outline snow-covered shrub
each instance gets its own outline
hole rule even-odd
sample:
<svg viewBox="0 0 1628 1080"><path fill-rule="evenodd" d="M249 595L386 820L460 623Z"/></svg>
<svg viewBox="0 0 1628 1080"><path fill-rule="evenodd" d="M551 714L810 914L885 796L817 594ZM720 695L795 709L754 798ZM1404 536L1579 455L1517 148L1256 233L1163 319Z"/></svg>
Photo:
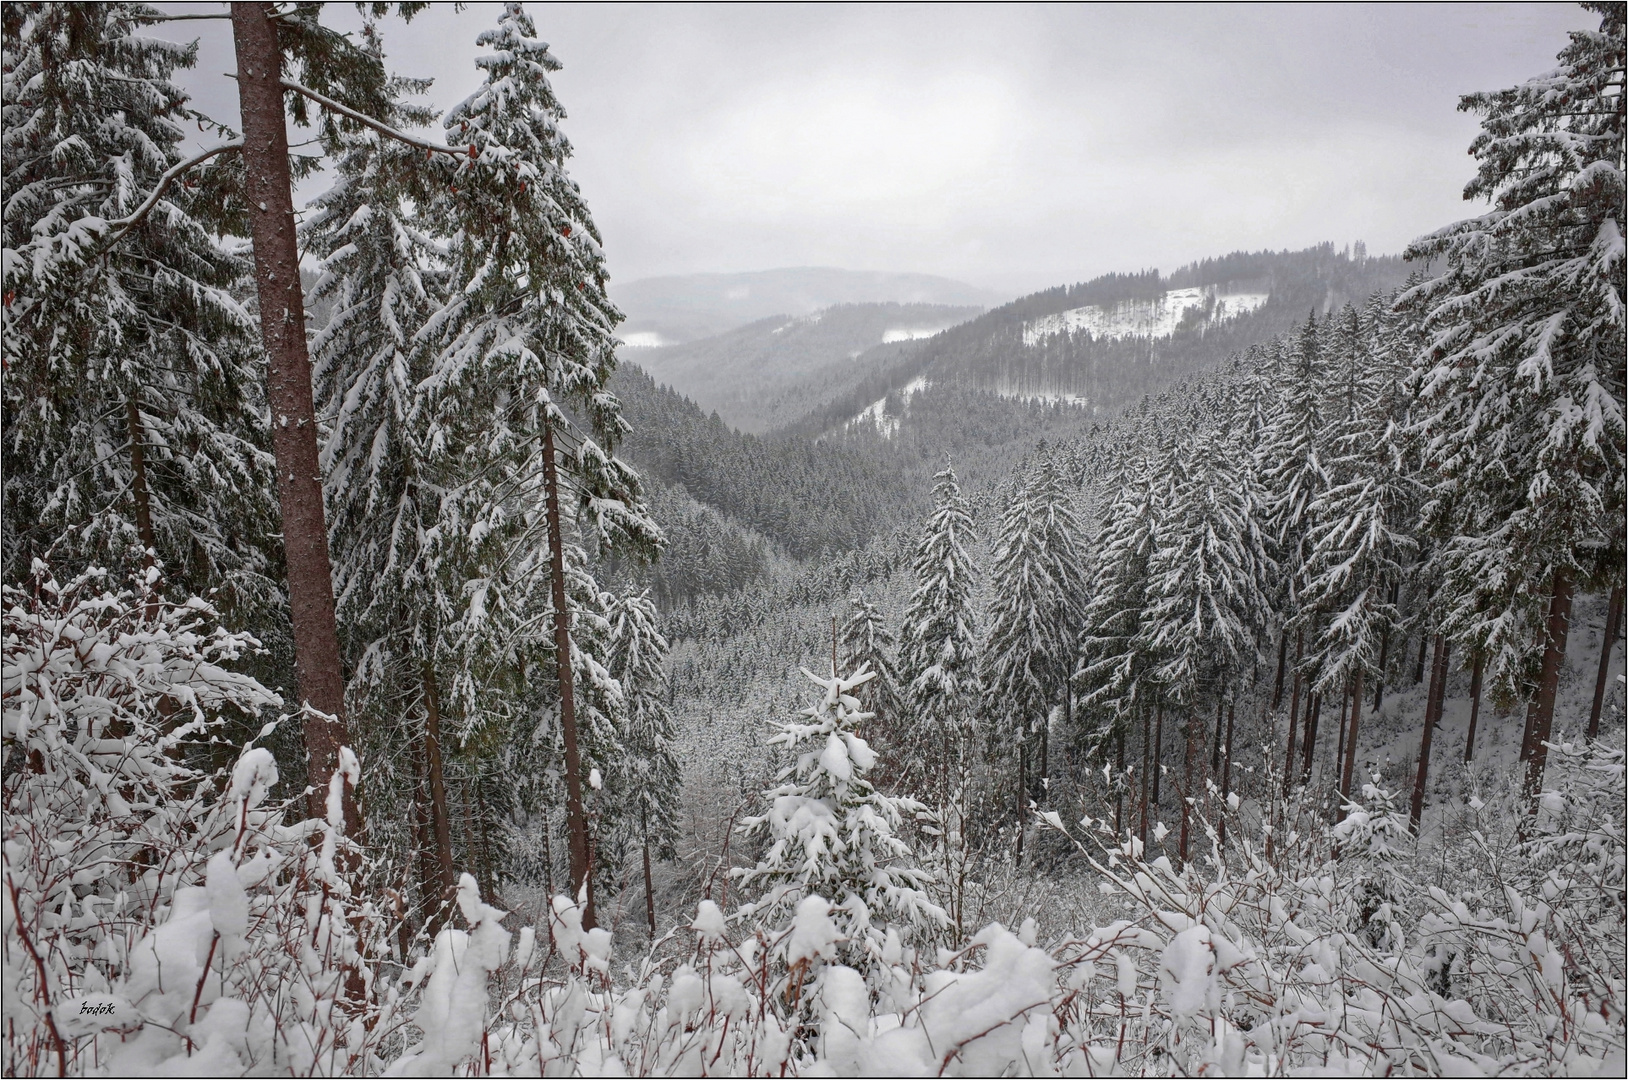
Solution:
<svg viewBox="0 0 1628 1080"><path fill-rule="evenodd" d="M229 710L252 716L282 704L275 694L226 666L259 646L252 637L219 628L210 605L196 598L177 605L158 596L154 571L128 589L116 589L95 569L61 585L38 563L32 583L4 591L4 1069L11 1075L64 1072L128 1075L187 1069L220 1074L256 1070L339 1072L361 1068L359 1019L373 969L360 950L376 920L349 904L347 883L334 864L341 841L336 798L328 821L282 825L282 812L265 801L278 776L269 750L247 747L229 774L210 774L187 762ZM355 778L357 762L345 751L347 769Z"/></svg>

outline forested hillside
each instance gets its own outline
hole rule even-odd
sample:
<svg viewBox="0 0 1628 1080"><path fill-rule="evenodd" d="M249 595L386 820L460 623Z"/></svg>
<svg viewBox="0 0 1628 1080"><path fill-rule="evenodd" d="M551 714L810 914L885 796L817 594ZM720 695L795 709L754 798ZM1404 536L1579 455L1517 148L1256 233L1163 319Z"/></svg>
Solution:
<svg viewBox="0 0 1628 1080"><path fill-rule="evenodd" d="M987 310L945 278L803 270L651 279L650 310L720 337L649 355L740 425L630 362L607 251L566 137L555 56L520 3L470 11L473 92L450 108L386 67L386 34L420 34L422 5L362 5L352 32L325 5L243 3L177 17L142 3L4 6L0 598L3 861L0 1068L6 1075L737 1076L1618 1075L1628 1057L1628 769L1622 640L1628 567L1628 287L1624 5L1588 3L1547 74L1460 102L1480 123L1466 195L1481 211L1382 257L1325 246L1108 275ZM232 40L234 114L206 117L177 81L201 56L154 31L207 18ZM742 327L743 311L790 298L812 306Z"/></svg>
<svg viewBox="0 0 1628 1080"><path fill-rule="evenodd" d="M787 426L786 431L816 435L845 423L872 403L922 381L976 388L1009 397L1073 402L1101 418L1217 363L1233 353L1287 330L1311 312L1323 313L1395 287L1407 272L1400 258L1356 255L1325 245L1299 252L1239 253L1196 263L1163 278L1155 271L1113 275L1025 296L901 352L897 360L880 366L854 389ZM1035 336L1033 329L1047 319L1076 309L1154 302L1172 290L1209 288L1265 296L1264 305L1230 318L1200 309L1162 335L1099 336L1083 329Z"/></svg>

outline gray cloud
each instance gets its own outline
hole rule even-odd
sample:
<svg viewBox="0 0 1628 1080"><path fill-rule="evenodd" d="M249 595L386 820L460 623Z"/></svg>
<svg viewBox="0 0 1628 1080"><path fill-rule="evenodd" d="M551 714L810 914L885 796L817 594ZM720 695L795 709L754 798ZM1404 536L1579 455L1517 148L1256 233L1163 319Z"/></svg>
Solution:
<svg viewBox="0 0 1628 1080"><path fill-rule="evenodd" d="M1228 250L1365 239L1373 251L1396 251L1414 235L1474 211L1460 200L1476 120L1455 110L1461 92L1505 86L1548 69L1568 29L1589 26L1593 17L1570 5L649 6L534 4L539 31L565 66L555 79L576 153L574 171L595 210L617 278L804 265L931 272L1013 290L1150 265L1164 268ZM433 101L445 109L477 86L475 35L495 20L496 5L473 3L460 13L440 4L407 26L392 18L384 29L393 68L436 78ZM188 80L204 106L229 116L236 105L225 24L183 22L168 29L203 39L202 64ZM334 4L333 19L356 19L351 6Z"/></svg>

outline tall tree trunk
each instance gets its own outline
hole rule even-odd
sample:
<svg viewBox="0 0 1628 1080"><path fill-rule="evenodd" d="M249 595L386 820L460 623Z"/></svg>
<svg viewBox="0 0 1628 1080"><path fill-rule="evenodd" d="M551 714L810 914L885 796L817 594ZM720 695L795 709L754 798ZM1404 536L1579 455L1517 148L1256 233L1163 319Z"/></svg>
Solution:
<svg viewBox="0 0 1628 1080"><path fill-rule="evenodd" d="M1280 634L1280 645L1271 707L1274 711L1280 706L1283 689L1287 648L1287 632Z"/></svg>
<svg viewBox="0 0 1628 1080"><path fill-rule="evenodd" d="M1143 711L1142 766L1139 789L1138 832L1145 849L1148 832L1149 804L1149 796L1151 785L1151 730Z"/></svg>
<svg viewBox="0 0 1628 1080"><path fill-rule="evenodd" d="M1483 674L1485 663L1484 658L1478 651L1474 660L1470 690L1472 701L1464 752L1464 763L1472 762L1474 742L1477 730L1478 716L1481 703Z"/></svg>
<svg viewBox="0 0 1628 1080"><path fill-rule="evenodd" d="M307 761L308 813L323 818L331 778L338 769L340 748L347 744L343 682L323 499L287 145L280 51L272 3L234 2L231 7L242 121L246 205L249 209L262 337L268 363L267 385L298 684ZM347 831L357 836L362 821L349 778L342 789Z"/></svg>
<svg viewBox="0 0 1628 1080"><path fill-rule="evenodd" d="M1377 712L1382 705L1384 694L1386 670L1388 659L1388 648L1390 631L1388 626L1382 633L1381 649L1376 677L1376 681L1373 710Z"/></svg>
<svg viewBox="0 0 1628 1080"><path fill-rule="evenodd" d="M1348 728L1344 760L1341 767L1340 790L1342 808L1340 814L1344 813L1343 807L1350 797L1355 762L1357 758L1364 673L1363 668L1359 667L1356 672L1351 707L1351 715Z"/></svg>
<svg viewBox="0 0 1628 1080"><path fill-rule="evenodd" d="M1302 770L1302 783L1309 783L1311 775L1322 702L1322 694L1313 692L1308 706L1302 752L1303 759Z"/></svg>
<svg viewBox="0 0 1628 1080"><path fill-rule="evenodd" d="M1339 713L1337 719L1338 729L1336 757L1334 763L1334 779L1337 790L1342 775L1345 756L1346 744L1349 727L1349 713L1348 706L1350 699L1350 686L1349 683L1342 693Z"/></svg>
<svg viewBox="0 0 1628 1080"><path fill-rule="evenodd" d="M1566 648L1572 603L1573 585L1570 575L1564 568L1554 574L1545 646L1537 695L1533 703L1530 744L1524 790L1531 812L1536 813L1538 796L1541 792L1547 754L1546 743L1551 735L1556 693Z"/></svg>
<svg viewBox="0 0 1628 1080"><path fill-rule="evenodd" d="M1221 799L1222 805L1219 817L1218 843L1224 849L1226 833L1226 812L1231 808L1228 799L1230 793L1230 779L1235 712L1235 702L1228 706L1225 741L1221 774Z"/></svg>
<svg viewBox="0 0 1628 1080"><path fill-rule="evenodd" d="M1590 742L1598 738L1604 700L1609 681L1610 663L1619 631L1624 609L1624 586L1618 585L1611 590L1605 627L1601 646L1599 668L1586 736Z"/></svg>
<svg viewBox="0 0 1628 1080"><path fill-rule="evenodd" d="M1116 786L1115 827L1116 837L1124 831L1123 815L1124 809L1125 742L1124 724L1116 725L1116 777L1118 781Z"/></svg>
<svg viewBox="0 0 1628 1080"><path fill-rule="evenodd" d="M1024 811L1025 787L1027 780L1027 743L1020 735L1017 759L1017 780L1015 818L1017 834L1015 856L1021 862L1025 829L1024 824Z"/></svg>
<svg viewBox="0 0 1628 1080"><path fill-rule="evenodd" d="M429 792L430 821L433 840L434 863L440 902L453 898L455 881L450 832L450 816L445 777L438 682L431 662L426 659L422 667L422 683L425 703L426 723L425 754Z"/></svg>
<svg viewBox="0 0 1628 1080"><path fill-rule="evenodd" d="M432 940L442 902L446 899L444 888L438 870L436 855L437 847L430 804L427 748L413 747L412 752L415 786L412 808L413 824L416 835L415 856L419 877L420 908L423 925L430 930ZM404 949L403 960L408 955Z"/></svg>
<svg viewBox="0 0 1628 1080"><path fill-rule="evenodd" d="M1382 633L1381 651L1376 676L1375 696L1373 708L1376 714L1381 707L1384 698L1385 682L1388 671L1388 648L1391 628L1388 624ZM1394 610L1399 597L1399 582L1393 584L1390 592L1389 605ZM1402 643L1405 650L1405 637Z"/></svg>
<svg viewBox="0 0 1628 1080"><path fill-rule="evenodd" d="M641 799L640 815L642 858L645 888L646 909L648 926L652 941L656 933L656 924L648 828L648 809Z"/></svg>
<svg viewBox="0 0 1628 1080"><path fill-rule="evenodd" d="M1156 812L1161 802L1162 756L1162 704L1157 707L1154 732L1154 748L1151 775L1153 805Z"/></svg>
<svg viewBox="0 0 1628 1080"><path fill-rule="evenodd" d="M1426 654L1430 635L1425 631L1421 631L1420 648L1412 682L1416 685L1423 681L1426 661Z"/></svg>
<svg viewBox="0 0 1628 1080"><path fill-rule="evenodd" d="M1440 719L1448 671L1448 658L1449 648L1445 637L1438 633L1435 638L1435 646L1415 780L1410 807L1410 830L1417 836L1421 825L1423 806L1428 778L1433 732Z"/></svg>
<svg viewBox="0 0 1628 1080"><path fill-rule="evenodd" d="M563 558L563 531L559 506L559 486L552 424L545 421L543 428L543 458L548 540L550 547L554 639L562 734L566 761L567 817L571 899L577 902L586 893L583 927L596 927L587 817L582 792L582 765L574 704L574 691L570 638L570 612L567 604Z"/></svg>
<svg viewBox="0 0 1628 1080"><path fill-rule="evenodd" d="M1303 646L1303 631L1297 629L1295 662L1291 700L1291 706L1289 711L1287 744L1284 768L1284 797L1286 798L1292 793L1298 721L1301 684L1300 666Z"/></svg>
<svg viewBox="0 0 1628 1080"><path fill-rule="evenodd" d="M152 521L150 490L145 467L145 434L136 399L132 397L126 400L132 474L132 492L138 536L144 550L144 566L151 568L155 562L157 543Z"/></svg>
<svg viewBox="0 0 1628 1080"><path fill-rule="evenodd" d="M1225 684L1224 679L1218 692L1217 717L1211 764L1211 774L1219 774L1222 749L1223 728L1223 716L1226 704L1225 695Z"/></svg>
<svg viewBox="0 0 1628 1080"><path fill-rule="evenodd" d="M1205 727L1198 713L1190 710L1185 724L1186 738L1182 799L1180 808L1182 812L1179 860L1184 867L1188 861L1190 849L1190 834L1193 828L1193 819L1198 814L1202 783L1201 779L1203 734Z"/></svg>

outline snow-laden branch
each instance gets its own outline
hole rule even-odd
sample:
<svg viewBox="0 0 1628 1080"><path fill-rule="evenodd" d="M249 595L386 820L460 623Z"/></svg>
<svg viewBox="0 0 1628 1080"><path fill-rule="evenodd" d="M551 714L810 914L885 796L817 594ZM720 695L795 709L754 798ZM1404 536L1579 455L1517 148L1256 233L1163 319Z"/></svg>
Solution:
<svg viewBox="0 0 1628 1080"><path fill-rule="evenodd" d="M438 145L407 134L307 87L286 79L281 81L281 86L286 90L294 92L306 97L330 111L356 121L388 137L409 145L432 152L441 153L456 157L463 157L466 151L443 145Z"/></svg>
<svg viewBox="0 0 1628 1080"><path fill-rule="evenodd" d="M103 251L113 246L145 219L154 208L173 182L185 173L203 162L220 154L242 149L242 141L235 141L211 148L191 158L178 163L164 173L146 200L132 213L109 224L113 231L104 243Z"/></svg>

